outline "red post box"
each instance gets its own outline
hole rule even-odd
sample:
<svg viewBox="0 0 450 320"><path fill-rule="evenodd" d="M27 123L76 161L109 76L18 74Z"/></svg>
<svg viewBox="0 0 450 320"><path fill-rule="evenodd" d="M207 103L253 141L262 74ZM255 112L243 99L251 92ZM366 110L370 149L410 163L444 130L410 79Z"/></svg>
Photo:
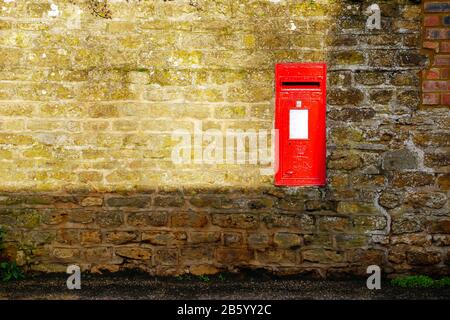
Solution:
<svg viewBox="0 0 450 320"><path fill-rule="evenodd" d="M275 128L277 133L276 144L275 166L276 170L275 177L275 185L282 186L322 186L326 184L326 63L288 63L276 65L276 95Z"/></svg>

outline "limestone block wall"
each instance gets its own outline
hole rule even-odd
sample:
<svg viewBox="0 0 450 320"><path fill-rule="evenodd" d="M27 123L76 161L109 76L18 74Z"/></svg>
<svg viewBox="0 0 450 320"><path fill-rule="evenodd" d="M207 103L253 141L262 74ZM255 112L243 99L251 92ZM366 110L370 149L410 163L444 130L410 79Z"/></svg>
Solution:
<svg viewBox="0 0 450 320"><path fill-rule="evenodd" d="M0 0L0 224L7 232L7 253L28 271L64 271L69 264L77 264L89 272L114 271L137 268L157 275L199 274L246 268L263 268L280 274L311 273L318 275L364 274L367 266L378 263L386 274L413 273L448 274L450 261L449 158L448 59L440 56L447 52L449 1L378 1L382 16L381 30L367 30L365 10L373 1L327 0L138 0L28 0ZM286 188L273 186L273 176L263 172L268 166L260 160L199 162L212 141L207 139L195 140L199 130L225 134L231 130L270 132L274 121L274 66L277 62L328 62L327 149L327 185L323 188ZM172 154L181 141L173 136L175 129L188 134L192 147L185 163L174 163ZM434 67L439 67L439 90L427 91ZM429 49L436 37L440 52L433 55ZM252 147L247 144L241 152L248 157ZM440 101L429 103L438 93Z"/></svg>

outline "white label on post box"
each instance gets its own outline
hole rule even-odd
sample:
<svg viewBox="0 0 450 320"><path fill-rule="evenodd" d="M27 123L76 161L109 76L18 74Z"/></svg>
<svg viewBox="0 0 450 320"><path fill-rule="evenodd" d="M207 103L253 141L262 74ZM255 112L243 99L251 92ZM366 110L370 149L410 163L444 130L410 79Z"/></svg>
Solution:
<svg viewBox="0 0 450 320"><path fill-rule="evenodd" d="M291 109L290 111L289 124L289 138L292 139L308 139L308 110L299 110Z"/></svg>

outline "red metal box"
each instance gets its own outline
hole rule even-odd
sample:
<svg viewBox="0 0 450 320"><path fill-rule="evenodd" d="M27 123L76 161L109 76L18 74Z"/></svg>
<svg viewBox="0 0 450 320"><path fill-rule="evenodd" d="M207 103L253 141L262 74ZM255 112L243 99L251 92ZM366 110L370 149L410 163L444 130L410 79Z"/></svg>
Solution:
<svg viewBox="0 0 450 320"><path fill-rule="evenodd" d="M282 186L322 186L326 184L326 63L288 63L286 64L277 64L275 74L276 92L275 128L277 133L276 142L275 166L276 170L275 177L275 185Z"/></svg>

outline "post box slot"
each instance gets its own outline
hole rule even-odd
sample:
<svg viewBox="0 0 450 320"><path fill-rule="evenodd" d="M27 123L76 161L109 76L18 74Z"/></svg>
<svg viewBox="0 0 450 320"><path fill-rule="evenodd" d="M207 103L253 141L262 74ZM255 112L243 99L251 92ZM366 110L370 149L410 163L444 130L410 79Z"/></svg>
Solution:
<svg viewBox="0 0 450 320"><path fill-rule="evenodd" d="M309 81L311 82L305 82L285 81L281 83L283 84L281 85L286 86L309 86L320 87L320 82L315 82Z"/></svg>
<svg viewBox="0 0 450 320"><path fill-rule="evenodd" d="M308 81L283 81L282 83L282 87L292 89L320 89L320 82Z"/></svg>

